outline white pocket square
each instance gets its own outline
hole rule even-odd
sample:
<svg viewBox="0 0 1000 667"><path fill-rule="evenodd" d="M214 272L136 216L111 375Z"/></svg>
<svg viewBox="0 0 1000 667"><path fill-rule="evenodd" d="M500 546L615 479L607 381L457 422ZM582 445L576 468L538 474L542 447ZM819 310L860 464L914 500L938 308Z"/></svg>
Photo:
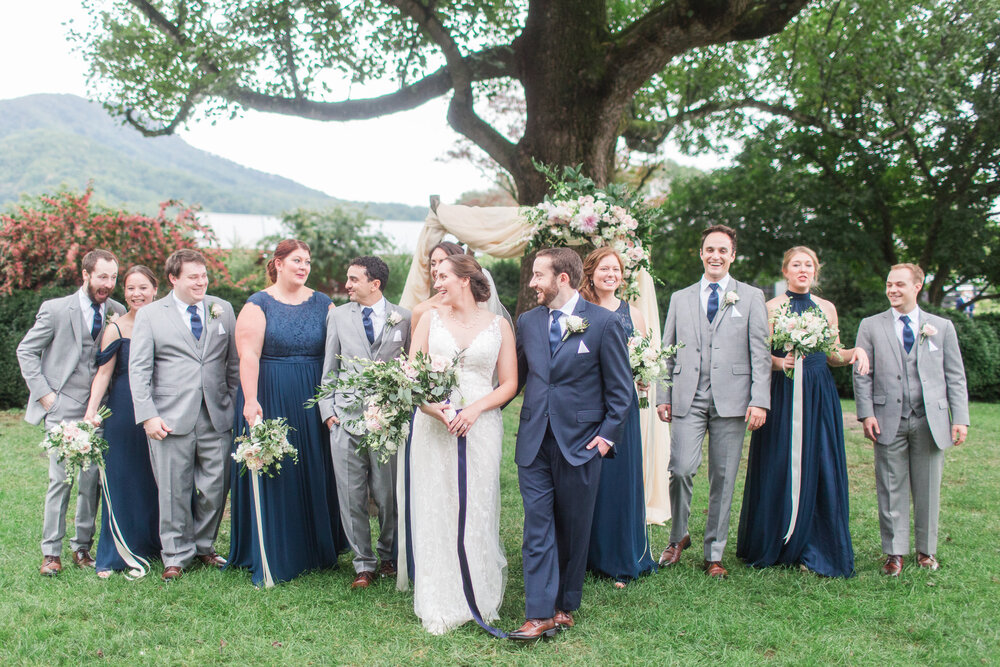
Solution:
<svg viewBox="0 0 1000 667"><path fill-rule="evenodd" d="M394 342L398 342L402 341L402 337L401 332L397 330L397 331L394 332L392 340Z"/></svg>
<svg viewBox="0 0 1000 667"><path fill-rule="evenodd" d="M227 334L221 322L219 323L218 332L221 335Z"/></svg>
<svg viewBox="0 0 1000 667"><path fill-rule="evenodd" d="M738 310L734 305L732 308L732 313L731 317L742 317L741 313Z"/></svg>
<svg viewBox="0 0 1000 667"><path fill-rule="evenodd" d="M585 345L584 341L581 340L579 343L578 350L578 354L588 353L590 352L589 348Z"/></svg>
<svg viewBox="0 0 1000 667"><path fill-rule="evenodd" d="M929 351L932 352L937 351L939 348L930 340L928 340Z"/></svg>

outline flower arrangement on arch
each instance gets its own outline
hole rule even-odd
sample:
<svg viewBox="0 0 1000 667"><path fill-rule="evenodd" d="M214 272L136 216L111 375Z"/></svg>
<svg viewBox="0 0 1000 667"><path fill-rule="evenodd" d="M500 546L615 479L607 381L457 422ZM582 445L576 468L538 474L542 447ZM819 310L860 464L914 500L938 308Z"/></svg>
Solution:
<svg viewBox="0 0 1000 667"><path fill-rule="evenodd" d="M529 251L545 247L589 244L596 248L607 246L614 248L621 256L625 265L623 276L624 290L622 296L628 301L638 296L638 276L641 270L650 270L649 245L653 227L650 208L638 193L624 184L611 184L604 188L598 188L593 180L581 174L581 166L564 168L560 175L553 169L536 162L534 167L545 175L553 191L543 202L535 206L522 208L522 212L527 228L525 235Z"/></svg>

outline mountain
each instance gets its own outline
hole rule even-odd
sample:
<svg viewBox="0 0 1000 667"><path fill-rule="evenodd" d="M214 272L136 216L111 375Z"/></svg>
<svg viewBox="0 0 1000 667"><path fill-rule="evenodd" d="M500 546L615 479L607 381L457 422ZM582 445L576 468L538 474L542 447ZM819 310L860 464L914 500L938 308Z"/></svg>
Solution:
<svg viewBox="0 0 1000 667"><path fill-rule="evenodd" d="M424 207L390 203L342 201L282 177L248 168L193 147L176 136L148 138L128 126L122 126L98 104L73 95L41 94L0 101L0 209L18 201L21 196L53 192L62 186L81 191L92 181L97 199L106 205L119 206L153 214L161 201L174 198L209 211L274 215L299 207L316 208L337 204L346 204L366 208L371 217L392 220L420 220L427 214Z"/></svg>

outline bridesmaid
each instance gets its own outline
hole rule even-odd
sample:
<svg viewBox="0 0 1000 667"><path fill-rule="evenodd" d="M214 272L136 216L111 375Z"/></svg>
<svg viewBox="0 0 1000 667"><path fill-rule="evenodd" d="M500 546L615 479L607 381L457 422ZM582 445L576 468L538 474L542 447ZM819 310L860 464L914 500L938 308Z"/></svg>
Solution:
<svg viewBox="0 0 1000 667"><path fill-rule="evenodd" d="M125 543L133 553L146 559L159 558L161 551L157 487L152 473L147 439L143 427L135 422L128 372L131 335L137 311L154 300L157 292L157 281L151 270L144 266L136 265L128 269L123 280L127 314L110 322L105 330L97 362L100 367L93 381L90 398L84 419L97 426L100 422L97 412L109 387L107 406L113 413L104 423L104 436L110 445L105 455L105 472L115 521ZM102 530L97 552L96 569L98 577L107 578L115 571L128 570L125 561L119 556L112 534L107 500L102 503Z"/></svg>
<svg viewBox="0 0 1000 667"><path fill-rule="evenodd" d="M781 350L772 352L771 409L766 424L751 434L747 473L738 533L737 556L750 566L793 565L828 577L849 577L854 575L854 557L849 527L848 486L841 405L829 366L854 365L857 373L868 374L869 360L863 348L852 348L828 356L818 352L804 357L802 377L794 380L802 383L803 397L801 474L799 503L794 531L786 543L784 537L790 522L791 508L790 452L793 390L793 382L784 375L784 370L794 367L794 358ZM809 293L819 276L820 266L816 253L807 247L797 246L784 253L782 272L788 284L786 293L767 302L770 317L786 302L794 314L819 306L833 328L838 326L837 313L833 303Z"/></svg>
<svg viewBox="0 0 1000 667"><path fill-rule="evenodd" d="M656 571L657 566L651 552L646 525L642 462L642 447L637 396L634 390L632 404L622 430L621 441L616 444L616 457L602 461L600 481L592 526L587 568L594 573L615 579L615 588L625 588L628 582L641 575ZM635 329L644 334L647 330L641 312L616 296L617 290L622 287L624 266L620 255L611 247L602 247L591 252L584 261L584 273L579 292L584 299L617 313L629 338Z"/></svg>
<svg viewBox="0 0 1000 667"><path fill-rule="evenodd" d="M299 454L298 464L286 462L276 477L261 477L261 511L267 560L274 581L289 581L305 571L336 567L338 554L348 547L341 527L328 434L317 409L306 409L303 405L321 382L326 333L326 314L332 303L329 297L305 286L310 270L310 249L304 242L285 239L278 244L266 268L272 285L252 295L238 316L235 333L240 359L241 386L237 396L235 434L243 434L255 419L286 418L291 428L288 438ZM250 568L254 585L262 585L264 575L249 475L240 475L240 466L232 466L231 518L232 526L229 566Z"/></svg>

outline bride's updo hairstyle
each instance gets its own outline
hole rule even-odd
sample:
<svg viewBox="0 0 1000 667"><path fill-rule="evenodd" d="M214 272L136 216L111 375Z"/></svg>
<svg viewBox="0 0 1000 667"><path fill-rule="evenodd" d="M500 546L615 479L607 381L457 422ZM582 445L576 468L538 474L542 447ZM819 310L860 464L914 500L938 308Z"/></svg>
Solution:
<svg viewBox="0 0 1000 667"><path fill-rule="evenodd" d="M266 269L269 280L271 284L277 283L277 275L276 260L283 260L288 256L297 250L301 250L311 255L310 247L305 242L294 239L284 239L278 243L273 253L272 258L266 263Z"/></svg>
<svg viewBox="0 0 1000 667"><path fill-rule="evenodd" d="M622 272L622 279L624 284L624 263L620 254L613 248L609 246L602 246L589 253L583 262L583 275L578 290L583 298L591 303L598 304L600 300L598 296L594 285L593 278L598 266L604 258L613 255L617 260Z"/></svg>
<svg viewBox="0 0 1000 667"><path fill-rule="evenodd" d="M490 285L479 263L472 257L465 254L448 256L442 263L447 262L453 274L459 278L468 278L470 281L469 285L476 303L480 303L489 300L491 293Z"/></svg>

